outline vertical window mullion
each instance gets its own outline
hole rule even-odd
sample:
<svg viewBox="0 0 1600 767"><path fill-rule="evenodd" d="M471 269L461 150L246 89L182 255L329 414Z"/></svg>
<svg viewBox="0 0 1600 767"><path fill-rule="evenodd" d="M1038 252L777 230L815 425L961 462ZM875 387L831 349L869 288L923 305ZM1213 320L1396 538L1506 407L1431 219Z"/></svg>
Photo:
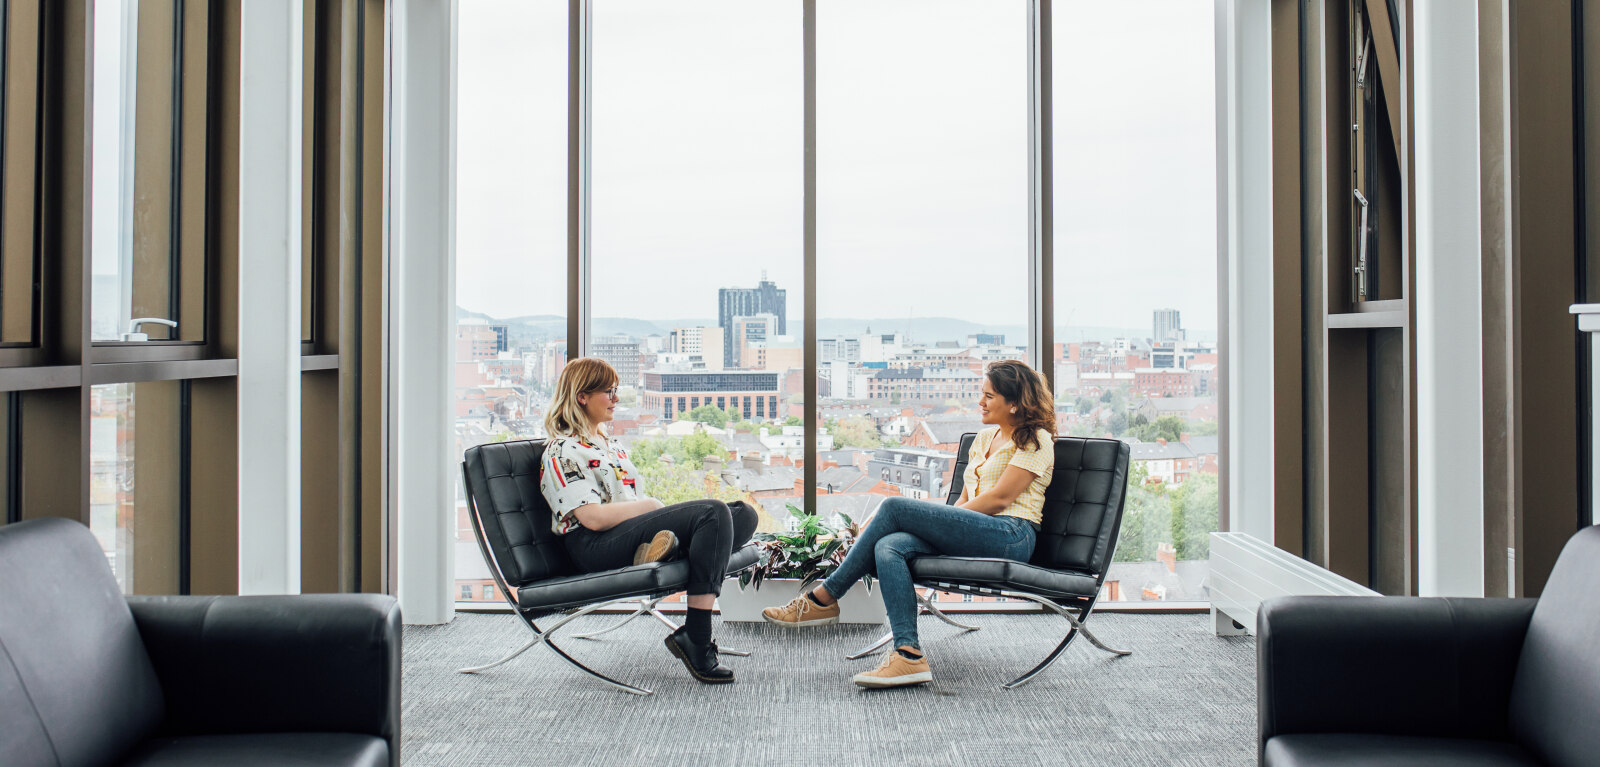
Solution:
<svg viewBox="0 0 1600 767"><path fill-rule="evenodd" d="M1028 314L1030 362L1045 378L1054 391L1053 338L1053 243L1052 46L1052 0L1029 0L1028 111L1029 127L1029 310Z"/></svg>
<svg viewBox="0 0 1600 767"><path fill-rule="evenodd" d="M804 282L803 383L805 480L804 507L808 514L817 514L817 444L820 425L818 417L817 354L817 318L818 304L816 208L817 202L816 164L817 134L816 95L817 61L816 54L817 0L804 0L803 8L804 102L804 143L803 266Z"/></svg>

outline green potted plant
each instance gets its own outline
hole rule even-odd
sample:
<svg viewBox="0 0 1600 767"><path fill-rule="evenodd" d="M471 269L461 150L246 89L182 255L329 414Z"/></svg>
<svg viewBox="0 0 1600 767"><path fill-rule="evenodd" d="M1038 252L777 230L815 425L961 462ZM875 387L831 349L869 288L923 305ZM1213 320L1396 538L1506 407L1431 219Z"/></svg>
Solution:
<svg viewBox="0 0 1600 767"><path fill-rule="evenodd" d="M842 563L852 543L859 537L860 526L846 515L840 514L845 524L836 530L818 518L789 503L787 510L798 521L793 532L761 533L755 536L761 551L756 565L740 575L736 582L730 578L718 600L724 621L762 621L762 608L783 604L827 577ZM881 596L872 589L872 578L863 578L860 588L853 588L841 598L841 623L882 623L887 619Z"/></svg>

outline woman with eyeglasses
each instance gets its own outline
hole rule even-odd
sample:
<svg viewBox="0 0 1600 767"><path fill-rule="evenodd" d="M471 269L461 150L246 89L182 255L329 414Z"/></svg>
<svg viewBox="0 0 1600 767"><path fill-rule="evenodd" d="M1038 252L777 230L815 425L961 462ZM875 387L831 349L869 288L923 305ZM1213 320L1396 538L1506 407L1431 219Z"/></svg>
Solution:
<svg viewBox="0 0 1600 767"><path fill-rule="evenodd" d="M711 613L726 573L729 556L751 539L758 522L756 512L744 503L705 499L666 506L645 494L626 448L609 440L602 426L613 419L618 400L618 374L607 362L594 358L580 358L567 364L560 376L544 423L549 438L542 457L541 491L553 511L552 528L562 539L573 562L584 572L597 572L667 560L682 551L689 563L686 624L666 638L666 647L703 683L733 683L734 672L718 662L717 646L712 639Z"/></svg>

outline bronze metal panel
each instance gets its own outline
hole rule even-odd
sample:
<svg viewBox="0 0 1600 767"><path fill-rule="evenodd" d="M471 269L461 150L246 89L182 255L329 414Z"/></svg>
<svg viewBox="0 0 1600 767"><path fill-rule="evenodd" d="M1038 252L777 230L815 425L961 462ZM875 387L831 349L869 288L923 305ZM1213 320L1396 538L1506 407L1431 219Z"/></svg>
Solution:
<svg viewBox="0 0 1600 767"><path fill-rule="evenodd" d="M1513 181L1512 214L1513 260L1516 266L1514 340L1520 357L1515 368L1518 430L1514 440L1522 505L1519 509L1515 584L1522 596L1538 596L1562 546L1577 528L1578 449L1576 348L1581 339L1567 309L1574 300L1575 215L1573 134L1571 5L1565 0L1512 4L1510 10Z"/></svg>
<svg viewBox="0 0 1600 767"><path fill-rule="evenodd" d="M1304 464L1302 424L1302 409L1301 201L1300 71L1299 0L1273 0L1270 11L1271 55L1272 191L1273 393L1274 474L1273 507L1273 544L1294 554L1304 553L1303 490Z"/></svg>
<svg viewBox="0 0 1600 767"><path fill-rule="evenodd" d="M3 191L0 195L0 247L4 247L0 264L0 342L30 343L34 341L35 296L33 287L35 272L36 198L39 164L38 147L42 95L40 91L41 59L40 37L42 17L39 0L14 0L6 4L4 85L3 166Z"/></svg>
<svg viewBox="0 0 1600 767"><path fill-rule="evenodd" d="M301 421L301 589L303 593L338 593L340 589L339 512L339 464L340 458L338 426L339 392L337 370L328 370L301 375L302 416Z"/></svg>
<svg viewBox="0 0 1600 767"><path fill-rule="evenodd" d="M1409 517L1405 493L1408 466L1406 461L1405 378L1404 369L1405 329L1376 329L1368 333L1369 446L1370 528L1368 532L1370 588L1387 595L1405 595L1410 594L1408 533Z"/></svg>
<svg viewBox="0 0 1600 767"><path fill-rule="evenodd" d="M132 215L133 235L131 273L118 275L123 282L132 282L131 316L184 320L172 317L171 272L173 265L173 149L173 131L178 127L173 120L175 49L174 32L175 0L145 0L138 5L133 180L134 195ZM169 339L169 328L153 324L144 329L152 340Z"/></svg>
<svg viewBox="0 0 1600 767"><path fill-rule="evenodd" d="M190 341L204 341L206 337L206 287L209 189L207 185L208 170L208 112L212 107L207 65L211 34L210 3L189 0L183 3L181 90L180 150L176 202L179 206L177 231L173 234L178 238L178 298L180 324L176 337Z"/></svg>
<svg viewBox="0 0 1600 767"><path fill-rule="evenodd" d="M359 10L363 14L359 103L362 111L361 188L359 215L363 219L360 255L363 262L362 301L363 390L361 409L363 486L371 491L363 494L361 508L360 591L368 593L393 593L389 540L391 504L384 491L386 475L387 416L384 383L388 358L384 318L387 314L388 282L385 254L383 193L385 90L385 29L383 0L360 0Z"/></svg>
<svg viewBox="0 0 1600 767"><path fill-rule="evenodd" d="M1481 278L1484 439L1483 472L1484 494L1484 580L1486 596L1512 596L1508 552L1514 547L1513 512L1519 505L1514 456L1516 427L1514 401L1515 363L1513 337L1515 266L1509 255L1510 178L1508 174L1510 130L1506 83L1507 52L1503 38L1507 30L1503 4L1497 0L1478 3L1479 51Z"/></svg>
<svg viewBox="0 0 1600 767"><path fill-rule="evenodd" d="M132 391L127 412L118 417L118 438L132 439L134 486L124 489L123 499L131 497L131 505L119 505L116 513L132 534L132 573L130 593L161 595L179 594L181 520L179 512L181 487L179 468L184 458L182 453L180 381L168 380L131 384L125 388ZM123 432L124 423L131 427Z"/></svg>
<svg viewBox="0 0 1600 767"><path fill-rule="evenodd" d="M237 380L234 376L193 381L191 385L191 422L204 426L191 430L190 510L190 593L195 594L236 594L238 590L238 551L239 477L238 473Z"/></svg>
<svg viewBox="0 0 1600 767"><path fill-rule="evenodd" d="M1328 411L1331 415L1326 428L1325 460L1328 473L1326 527L1322 532L1324 566L1340 575L1365 585L1369 583L1369 513L1371 501L1369 470L1370 465L1368 330L1329 331L1327 338Z"/></svg>
<svg viewBox="0 0 1600 767"><path fill-rule="evenodd" d="M21 429L25 447L21 464L21 480L22 520L57 516L89 524L89 489L90 485L88 387L21 392Z"/></svg>

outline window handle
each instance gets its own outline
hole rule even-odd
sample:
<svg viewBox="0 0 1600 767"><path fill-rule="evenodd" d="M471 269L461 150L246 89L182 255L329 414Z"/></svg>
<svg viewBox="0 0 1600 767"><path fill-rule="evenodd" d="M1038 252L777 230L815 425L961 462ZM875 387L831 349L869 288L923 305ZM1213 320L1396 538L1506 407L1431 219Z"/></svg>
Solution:
<svg viewBox="0 0 1600 767"><path fill-rule="evenodd" d="M1368 299L1367 292L1368 265L1367 260L1367 245L1368 239L1367 232L1369 203L1359 189L1354 189L1354 197L1361 207L1358 230L1359 244L1357 264L1354 269L1357 279L1357 301L1364 301Z"/></svg>
<svg viewBox="0 0 1600 767"><path fill-rule="evenodd" d="M148 335L140 331L140 324L151 323L160 324L176 330L178 322L160 318L150 318L137 318L130 320L128 331L121 336L121 340L125 342L134 341L149 341Z"/></svg>

